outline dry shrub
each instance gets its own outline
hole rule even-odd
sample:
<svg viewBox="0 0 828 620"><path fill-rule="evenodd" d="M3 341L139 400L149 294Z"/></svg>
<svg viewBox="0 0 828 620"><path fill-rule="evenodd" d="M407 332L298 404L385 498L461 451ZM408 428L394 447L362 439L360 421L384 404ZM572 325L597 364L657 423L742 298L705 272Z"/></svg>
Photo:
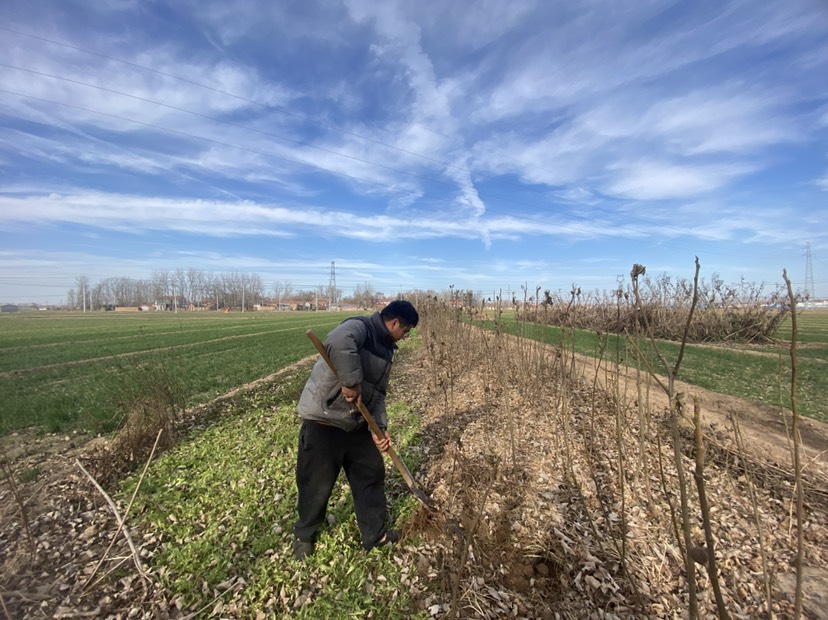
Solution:
<svg viewBox="0 0 828 620"><path fill-rule="evenodd" d="M521 303L513 299L513 305L520 319L540 323L610 333L635 333L649 324L655 338L670 340L681 340L686 324L692 300L693 283L681 278L674 280L669 276L663 275L656 278L643 277L638 285L642 305L637 309L630 291L621 287L611 292L604 291L584 292L575 286L567 295L547 291L527 298ZM726 284L714 273L709 282L702 280L699 285L699 298L694 317L687 335L688 342L714 342L721 341L749 343L770 341L791 309L781 289L766 294L763 285L743 281L734 285Z"/></svg>
<svg viewBox="0 0 828 620"><path fill-rule="evenodd" d="M137 358L119 366L119 397L115 405L116 415L119 431L109 446L98 453L92 464L97 479L104 484L135 468L147 459L159 434L158 449L166 448L173 444L177 418L186 405L188 391L181 374L173 371L169 362L163 359L142 360Z"/></svg>

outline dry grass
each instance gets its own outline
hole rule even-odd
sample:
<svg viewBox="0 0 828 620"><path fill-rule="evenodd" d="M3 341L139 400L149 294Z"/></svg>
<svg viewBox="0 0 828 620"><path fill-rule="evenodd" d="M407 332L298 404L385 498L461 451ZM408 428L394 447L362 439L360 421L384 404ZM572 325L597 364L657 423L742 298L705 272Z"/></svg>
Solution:
<svg viewBox="0 0 828 620"><path fill-rule="evenodd" d="M513 299L511 305L516 311L520 319L537 323L619 334L632 334L649 326L656 338L681 341L690 315L695 312L696 317L687 333L687 342L719 342L762 343L771 341L782 323L789 314L791 305L783 288L767 294L761 286L745 283L735 286L726 285L714 275L710 282L700 281L694 288L694 282L682 279L674 280L666 276L655 278L645 277L646 269L642 267L637 293L640 298L638 304L633 290L620 286L616 291L586 292L574 287L567 295L545 291L541 297L539 286L532 296L525 289L523 300ZM696 293L695 311L693 309L694 289Z"/></svg>
<svg viewBox="0 0 828 620"><path fill-rule="evenodd" d="M105 485L117 479L146 461L148 456L155 446L162 450L174 445L176 423L181 412L185 409L187 398L185 386L178 381L162 359L146 361L133 361L128 368L122 368L122 383L118 402L119 430L113 441L98 451L91 464L95 478Z"/></svg>

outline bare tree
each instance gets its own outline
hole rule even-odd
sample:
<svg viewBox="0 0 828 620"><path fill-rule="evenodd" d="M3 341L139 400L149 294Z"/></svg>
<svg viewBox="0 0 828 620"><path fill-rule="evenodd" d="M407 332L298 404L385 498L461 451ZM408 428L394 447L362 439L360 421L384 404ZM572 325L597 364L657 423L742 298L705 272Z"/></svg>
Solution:
<svg viewBox="0 0 828 620"><path fill-rule="evenodd" d="M153 301L157 301L170 294L170 273L166 270L154 270L151 275Z"/></svg>
<svg viewBox="0 0 828 620"><path fill-rule="evenodd" d="M193 268L188 268L186 276L187 283L186 294L189 302L195 305L200 305L207 293L206 280L204 272Z"/></svg>
<svg viewBox="0 0 828 620"><path fill-rule="evenodd" d="M183 269L179 268L175 270L173 278L173 284L174 290L173 294L176 298L176 302L180 310L181 302L178 302L178 298L184 298L184 304L188 303L192 300L187 294L189 287L187 274Z"/></svg>
<svg viewBox="0 0 828 620"><path fill-rule="evenodd" d="M212 298L212 302L217 312L223 305L223 292L221 284L221 279L214 274L210 273L205 276L205 292L209 294Z"/></svg>
<svg viewBox="0 0 828 620"><path fill-rule="evenodd" d="M263 283L259 274L253 273L248 274L242 274L243 293L245 308L251 308L263 297L264 287Z"/></svg>
<svg viewBox="0 0 828 620"><path fill-rule="evenodd" d="M233 272L221 274L222 286L227 307L235 308L241 308L244 282L242 274L234 270Z"/></svg>
<svg viewBox="0 0 828 620"><path fill-rule="evenodd" d="M361 285L357 284L354 290L354 300L360 308L367 309L373 307L376 296L373 286L370 282L366 282Z"/></svg>

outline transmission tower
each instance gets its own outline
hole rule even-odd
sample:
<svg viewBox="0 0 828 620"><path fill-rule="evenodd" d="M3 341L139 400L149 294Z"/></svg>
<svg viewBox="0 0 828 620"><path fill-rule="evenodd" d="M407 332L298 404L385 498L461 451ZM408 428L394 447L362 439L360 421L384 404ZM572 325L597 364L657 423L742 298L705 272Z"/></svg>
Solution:
<svg viewBox="0 0 828 620"><path fill-rule="evenodd" d="M335 261L331 261L331 268L329 286L329 305L328 303L329 310L336 310L337 306L336 293L337 295L336 282L335 265Z"/></svg>
<svg viewBox="0 0 828 620"><path fill-rule="evenodd" d="M811 302L812 300L813 302L815 293L814 287L814 283L812 261L810 242L807 242L805 254L806 260L805 283L805 292Z"/></svg>

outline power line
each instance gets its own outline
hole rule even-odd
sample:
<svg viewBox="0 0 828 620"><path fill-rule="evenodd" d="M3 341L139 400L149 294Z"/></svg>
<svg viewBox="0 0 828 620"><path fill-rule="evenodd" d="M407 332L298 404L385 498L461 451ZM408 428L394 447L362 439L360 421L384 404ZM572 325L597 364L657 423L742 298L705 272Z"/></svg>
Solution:
<svg viewBox="0 0 828 620"><path fill-rule="evenodd" d="M79 285L73 281L74 276L64 276L62 284L54 283L56 284L39 283L31 276L20 276L20 280L25 280L25 282L17 281L4 281L4 279L0 279L0 285L20 287L21 286L30 287L47 288L74 289ZM129 278L117 276L103 276L84 274L89 278L94 278L99 279L98 285L107 280L114 280L120 282L125 280L130 282L148 285L152 285L154 281L151 277L145 278ZM318 289L325 286L320 282L311 284L300 282L290 282L288 286L292 289ZM339 282L337 286L335 282L336 290L353 290L363 285L361 281L351 284Z"/></svg>
<svg viewBox="0 0 828 620"><path fill-rule="evenodd" d="M303 121L336 131L391 149L449 167L474 174L472 171L393 145L308 117L293 112L283 107L257 101L204 84L116 57L73 45L57 41L40 36L0 26L0 30L9 32L93 55L176 80L254 105L288 115Z"/></svg>
<svg viewBox="0 0 828 620"><path fill-rule="evenodd" d="M281 106L265 103L173 74L162 71L117 57L27 32L0 26L0 30L37 40L54 45L99 57L200 88L253 105L280 113L297 119L303 122L312 124L328 129L427 161L452 169L458 170L480 178L496 179L483 173L453 164L351 131L344 128L299 114ZM445 183L440 181L412 173L395 169L311 144L272 134L267 134L281 139L329 152L333 154L408 175L435 183ZM566 203L612 214L616 212L595 205L591 205L547 192L542 191L530 186L521 186L521 190L533 192L552 198L561 203ZM405 191L393 186L339 173L302 162L293 161L286 158L279 158L300 165L305 165L324 170L330 174L335 174L366 182L389 187L397 191ZM586 231L566 225L557 225L559 228L597 236L618 237L623 236L593 231ZM638 221L666 230L673 229L684 234L685 230L633 216ZM518 204L540 208L540 205L530 205L512 199L496 196L486 191L486 195ZM191 111L171 106L166 106L184 112L223 122L228 122ZM596 219L571 213L570 217L579 218L597 224L603 223ZM540 222L531 218L504 213L514 218L532 222ZM739 255L716 251L712 251L707 254L726 256L737 256ZM256 152L250 149L214 141L213 142L231 147ZM638 234L646 234L639 230L631 229L622 226L615 226ZM673 247L679 249L690 249L670 244L661 244L667 247ZM84 83L57 76L49 76L58 79L65 79L80 84ZM486 207L489 212L503 214L504 212ZM255 129L232 123L228 123L254 131L260 131ZM457 200L452 202L474 206L467 202ZM117 93L123 95L143 99L136 96L125 93ZM144 100L159 105L166 105L159 102ZM278 158L278 156L259 153L265 156ZM189 136L197 139L210 140L196 136ZM92 110L86 110L94 113L106 114ZM423 127L429 131L439 133L427 127ZM654 246L659 244L643 242L649 245ZM174 131L168 129L155 126L166 131ZM27 72L32 70L16 67ZM17 93L9 93L21 96L27 96ZM182 135L188 135L181 132L176 132ZM523 162L519 162L524 165L530 165ZM101 87L85 84L97 88ZM116 92L109 89L101 89ZM47 76L50 74L40 73ZM541 222L548 225L548 222Z"/></svg>
<svg viewBox="0 0 828 620"><path fill-rule="evenodd" d="M335 307L336 303L337 289L336 282L335 261L331 261L331 269L329 285L329 308Z"/></svg>
<svg viewBox="0 0 828 620"><path fill-rule="evenodd" d="M449 168L465 172L472 176L493 180L499 180L492 176L413 151L293 112L285 107L262 102L121 58L19 30L0 26L0 30L103 58L242 101L249 104L290 116L296 119L348 135L359 139ZM434 183L452 185L445 182L356 157L312 144L267 132L251 127L111 89L22 67L0 63L0 65L129 97L259 133L347 158ZM94 113L101 114L187 136L208 141L309 167L356 180L383 186L412 195L416 194L390 185L337 172L311 164L197 136L134 120L76 106L68 106ZM560 202L614 214L611 210L542 191L530 186L521 186L522 190L537 193ZM559 228L589 235L624 238L624 236L594 231L588 231L561 224L552 224ZM493 209L487 207L487 211L527 221L550 225L550 223ZM530 204L487 192L481 192L489 197L535 208L542 208L542 205ZM683 229L633 216L637 220L663 229L686 233ZM571 212L568 216L597 224L607 224L599 220ZM641 230L614 224L615 228L638 234L648 234ZM58 102L7 91L0 91L62 105ZM712 251L707 254L726 256L739 256L731 253ZM467 201L455 200L451 202L474 207ZM661 245L684 250L688 248L671 244ZM659 244L643 242L649 245Z"/></svg>

